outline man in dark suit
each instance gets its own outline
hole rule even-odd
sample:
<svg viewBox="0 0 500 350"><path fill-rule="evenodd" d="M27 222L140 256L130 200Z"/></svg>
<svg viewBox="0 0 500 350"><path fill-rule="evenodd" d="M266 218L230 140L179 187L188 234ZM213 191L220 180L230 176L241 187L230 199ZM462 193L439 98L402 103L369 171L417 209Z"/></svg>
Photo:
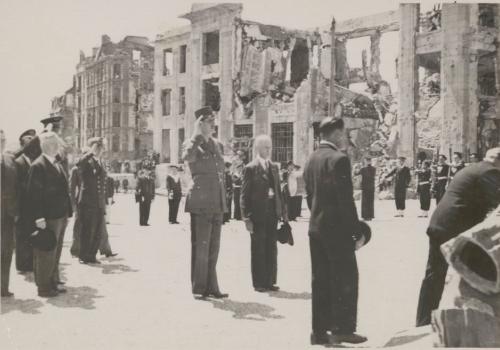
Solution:
<svg viewBox="0 0 500 350"><path fill-rule="evenodd" d="M182 196L182 190L181 181L180 177L178 173L178 168L174 165L169 166L170 172L167 176L166 185L168 195L169 209L169 222L172 224L178 224L177 218L179 206Z"/></svg>
<svg viewBox="0 0 500 350"><path fill-rule="evenodd" d="M440 250L440 245L455 237L483 221L488 213L500 204L500 147L489 149L483 161L469 165L458 173L450 184L442 199L439 203L432 216L427 231L429 238L429 252L425 276L422 283L417 311L417 326L423 326L430 323L432 311L438 308L444 287L448 266Z"/></svg>
<svg viewBox="0 0 500 350"><path fill-rule="evenodd" d="M224 298L229 295L220 292L217 277L216 267L220 246L220 238L223 215L227 210L224 177L224 162L222 145L212 137L215 125L215 117L211 107L203 107L195 112L196 120L192 137L185 142L182 159L188 163L194 183L187 194L185 211L191 213L192 268L191 272L192 286L192 293L203 298L211 296L217 298Z"/></svg>
<svg viewBox="0 0 500 350"><path fill-rule="evenodd" d="M355 175L361 175L361 189L362 193L361 204L361 216L364 220L369 221L374 218L374 206L375 184L375 179L376 169L372 166L371 162L371 158L366 157L365 160L365 166L360 169L355 171Z"/></svg>
<svg viewBox="0 0 500 350"><path fill-rule="evenodd" d="M33 249L28 240L30 233L30 224L26 214L27 204L30 200L26 194L26 190L28 174L31 164L41 153L39 141L32 141L36 135L36 130L30 129L21 134L19 139L21 147L25 150L15 161L17 166L18 172L19 204L19 219L16 226L16 268L21 273L33 271Z"/></svg>
<svg viewBox="0 0 500 350"><path fill-rule="evenodd" d="M288 221L286 211L286 206L282 196L279 170L277 166L270 161L272 142L268 135L260 135L254 140L255 154L255 159L244 168L240 203L243 219L247 229L251 235L251 266L253 287L257 292L276 291L280 288L276 284L277 277L277 230L278 220Z"/></svg>
<svg viewBox="0 0 500 350"><path fill-rule="evenodd" d="M17 178L18 172L16 164L14 160L14 155L10 153L4 153L4 139L2 134L1 146L0 150L1 154L1 229L0 236L1 258L1 286L0 284L1 297L10 297L14 295L9 291L10 269L14 247L15 223L19 215L18 186Z"/></svg>
<svg viewBox="0 0 500 350"><path fill-rule="evenodd" d="M155 186L154 181L151 176L149 170L141 170L137 179L136 192L135 191L136 199L139 203L139 216L140 226L149 226L148 222L150 213L151 204L154 199L155 195Z"/></svg>
<svg viewBox="0 0 500 350"><path fill-rule="evenodd" d="M79 254L80 262L84 264L93 263L100 264L96 257L100 245L102 232L102 227L105 222L106 196L105 192L106 182L106 172L101 162L100 157L104 147L102 138L95 137L88 140L88 146L91 150L84 154L76 164L78 168L78 173L80 177L80 187L77 200L79 214L81 225L80 230L80 250Z"/></svg>
<svg viewBox="0 0 500 350"><path fill-rule="evenodd" d="M56 286L62 283L59 274L59 264L67 221L72 215L72 210L67 175L61 163L55 159L61 150L61 139L53 132L48 131L39 135L42 154L32 164L29 171L26 193L30 199L28 207L30 218L37 228L42 229L46 228L54 232L56 239L56 247L51 251L44 251L34 248L34 267L35 279L38 289L38 295L42 297L53 297L66 290Z"/></svg>
<svg viewBox="0 0 500 350"><path fill-rule="evenodd" d="M447 158L443 155L439 155L438 164L435 172L433 188L434 195L436 200L436 204L440 204L439 203L445 192L448 181L449 171L449 167L446 163Z"/></svg>
<svg viewBox="0 0 500 350"><path fill-rule="evenodd" d="M307 161L304 172L308 205L311 212L309 227L312 273L312 327L311 344L338 343L342 342L359 343L366 341L366 337L356 334L358 290L358 273L355 250L363 245L364 241L359 231L360 225L353 197L353 189L351 175L351 167L349 159L340 149L346 144L346 138L343 120L328 116L320 124L321 141L318 149L314 151ZM332 332L332 339L328 337L327 331Z"/></svg>
<svg viewBox="0 0 500 350"><path fill-rule="evenodd" d="M70 171L70 196L72 203L72 207L74 212L73 229L73 239L70 251L73 257L80 257L80 245L81 225L81 221L80 214L78 208L78 204L79 192L81 188L81 179L79 169L75 164Z"/></svg>
<svg viewBox="0 0 500 350"><path fill-rule="evenodd" d="M394 177L394 194L397 213L393 216L398 217L404 217L405 204L406 200L406 192L411 180L411 176L409 168L405 165L406 157L399 157L397 167L387 174L385 178Z"/></svg>
<svg viewBox="0 0 500 350"><path fill-rule="evenodd" d="M245 154L242 150L238 150L236 154L237 156L233 163L231 167L231 171L233 191L234 210L234 214L233 218L236 220L242 220L241 214L240 201L241 190L242 182L242 178L243 170L245 166Z"/></svg>

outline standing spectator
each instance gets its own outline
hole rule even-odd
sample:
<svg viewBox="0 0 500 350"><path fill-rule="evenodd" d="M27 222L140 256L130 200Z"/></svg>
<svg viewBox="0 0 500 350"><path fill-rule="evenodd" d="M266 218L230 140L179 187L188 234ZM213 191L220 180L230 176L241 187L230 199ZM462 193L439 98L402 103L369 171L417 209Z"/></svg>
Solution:
<svg viewBox="0 0 500 350"><path fill-rule="evenodd" d="M500 203L500 147L488 150L483 161L471 165L460 171L455 177L436 208L431 218L427 232L429 239L429 252L425 275L421 287L417 311L417 326L422 326L430 324L432 310L438 309L444 287L448 266L440 250L442 244L471 228L484 220L488 212L496 208Z"/></svg>
<svg viewBox="0 0 500 350"><path fill-rule="evenodd" d="M228 210L223 216L223 223L226 223L230 221L231 217L232 210L233 190L233 186L231 173L230 169L232 164L229 162L225 162L225 177L226 197L226 201L228 209Z"/></svg>
<svg viewBox="0 0 500 350"><path fill-rule="evenodd" d="M114 203L114 181L112 177L107 176L106 179L105 194L106 192L106 223L109 223L111 219L111 207ZM109 172L109 167L108 170Z"/></svg>
<svg viewBox="0 0 500 350"><path fill-rule="evenodd" d="M74 212L73 231L73 238L72 245L70 249L70 252L73 257L80 257L80 247L81 225L81 215L78 204L79 193L81 189L81 177L79 172L79 168L75 165L70 172L70 196L72 203L72 207Z"/></svg>
<svg viewBox="0 0 500 350"><path fill-rule="evenodd" d="M443 155L439 155L433 187L433 191L435 195L436 203L438 205L445 192L448 180L449 172L449 166L446 162L447 158Z"/></svg>
<svg viewBox="0 0 500 350"><path fill-rule="evenodd" d="M423 161L421 167L417 168L416 172L417 174L417 192L419 196L420 203L421 213L418 217L428 217L428 212L430 208L431 196L431 176L430 161Z"/></svg>
<svg viewBox="0 0 500 350"><path fill-rule="evenodd" d="M229 296L219 290L216 268L220 246L220 236L223 217L223 213L227 211L224 180L224 162L222 145L212 137L215 125L215 117L211 107L204 107L195 112L196 120L192 137L185 143L182 159L188 163L192 178L193 184L186 198L186 212L191 213L192 270L191 268L192 293L203 298L211 296L218 298L225 298Z"/></svg>
<svg viewBox="0 0 500 350"><path fill-rule="evenodd" d="M238 150L236 154L237 156L233 162L231 170L233 190L234 210L234 216L233 216L235 220L241 220L240 196L241 192L242 180L243 171L245 164L245 154L242 150Z"/></svg>
<svg viewBox="0 0 500 350"><path fill-rule="evenodd" d="M180 224L177 220L178 211L180 202L182 197L182 191L181 180L179 175L177 166L171 165L169 168L170 172L167 176L166 184L168 196L169 210L169 223L174 224Z"/></svg>
<svg viewBox="0 0 500 350"><path fill-rule="evenodd" d="M16 258L16 268L21 273L29 272L33 271L33 248L28 241L29 236L31 232L31 226L27 214L27 206L30 200L26 193L26 190L28 174L31 164L41 153L39 139L33 140L36 136L35 130L31 129L24 132L20 136L20 145L23 149L23 153L15 159L18 172L18 185L19 218L16 225L16 242L15 246Z"/></svg>
<svg viewBox="0 0 500 350"><path fill-rule="evenodd" d="M394 194L397 213L393 216L398 217L404 217L405 204L406 200L406 192L411 180L411 176L409 168L405 165L406 157L399 157L398 160L397 167L387 174L386 178L390 177L394 177Z"/></svg>
<svg viewBox="0 0 500 350"><path fill-rule="evenodd" d="M149 226L148 222L150 213L151 203L154 199L155 195L155 188L154 181L151 176L150 171L146 170L141 170L138 177L137 181L136 192L135 191L136 200L139 204L139 216L140 226Z"/></svg>
<svg viewBox="0 0 500 350"><path fill-rule="evenodd" d="M81 220L80 245L80 262L84 264L93 263L97 264L101 263L96 258L102 237L102 228L105 223L106 199L106 171L102 164L100 157L104 147L102 138L98 137L89 139L88 144L90 151L83 155L77 163L80 177L80 185L79 196L77 201L79 213Z"/></svg>
<svg viewBox="0 0 500 350"><path fill-rule="evenodd" d="M48 131L39 135L42 155L33 162L29 171L26 193L30 199L29 210L30 218L38 229L50 229L56 236L56 247L51 251L43 251L34 247L34 265L35 281L38 288L38 295L42 297L52 297L67 291L57 285L62 284L59 273L59 264L67 221L72 215L72 210L67 175L61 164L54 158L60 153L62 141L53 131Z"/></svg>
<svg viewBox="0 0 500 350"><path fill-rule="evenodd" d="M256 292L278 291L279 287L275 285L277 280L277 226L280 219L287 222L286 205L283 201L278 167L270 161L272 143L270 138L266 135L260 135L255 140L255 159L246 166L243 173L243 177L241 197L241 205L242 215L247 229L251 236L251 269L253 286Z"/></svg>
<svg viewBox="0 0 500 350"><path fill-rule="evenodd" d="M1 297L10 297L14 295L9 291L10 270L14 246L15 224L19 214L18 189L18 173L16 164L14 159L14 155L7 152L3 153L5 140L2 135L0 152L2 152L1 157L1 231L0 236L1 258Z"/></svg>
<svg viewBox="0 0 500 350"><path fill-rule="evenodd" d="M372 165L371 158L367 157L365 159L365 166L360 169L355 171L355 175L361 175L361 191L362 196L361 201L361 216L364 220L369 221L374 218L374 205L375 185L375 181L376 169Z"/></svg>
<svg viewBox="0 0 500 350"><path fill-rule="evenodd" d="M115 179L114 181L115 193L119 193L120 183L119 179Z"/></svg>
<svg viewBox="0 0 500 350"><path fill-rule="evenodd" d="M457 173L465 167L465 164L462 157L462 153L458 152L454 152L453 157L452 164L449 166L448 183L451 182L454 177Z"/></svg>
<svg viewBox="0 0 500 350"><path fill-rule="evenodd" d="M476 163L479 162L479 158L477 153L471 153L470 156L470 164Z"/></svg>
<svg viewBox="0 0 500 350"><path fill-rule="evenodd" d="M309 235L312 271L312 325L311 344L327 345L333 343L337 344L342 342L355 343L365 342L367 338L356 333L357 321L358 286L358 271L355 251L365 243L359 232L360 225L354 200L350 160L341 150L346 142L344 123L342 119L327 116L320 124L321 141L318 149L313 152L305 165L304 178L306 184L307 202L312 215L309 224ZM328 338L328 331L332 332L332 338Z"/></svg>
<svg viewBox="0 0 500 350"><path fill-rule="evenodd" d="M302 201L302 196L299 195L298 190L298 179L301 175L296 166L291 160L287 164L287 185L289 193L288 203L288 215L290 221L295 221L300 214Z"/></svg>
<svg viewBox="0 0 500 350"><path fill-rule="evenodd" d="M128 190L129 182L127 178L124 178L122 181L122 186L124 193L128 193Z"/></svg>

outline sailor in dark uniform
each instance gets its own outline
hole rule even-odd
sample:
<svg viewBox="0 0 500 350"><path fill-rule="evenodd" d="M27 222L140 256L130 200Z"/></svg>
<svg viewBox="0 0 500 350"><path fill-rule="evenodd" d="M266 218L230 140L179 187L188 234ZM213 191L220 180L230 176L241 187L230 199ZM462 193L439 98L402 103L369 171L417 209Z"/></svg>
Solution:
<svg viewBox="0 0 500 350"><path fill-rule="evenodd" d="M394 217L404 217L404 214L407 188L411 180L410 169L405 165L406 157L399 157L397 167L387 174L385 178L394 177L394 193L395 201L397 212Z"/></svg>
<svg viewBox="0 0 500 350"><path fill-rule="evenodd" d="M430 207L431 197L431 178L430 161L424 161L421 167L416 170L417 176L417 192L419 196L420 202L420 206L422 213L417 217L428 217L428 212Z"/></svg>
<svg viewBox="0 0 500 350"><path fill-rule="evenodd" d="M453 161L452 163L449 167L449 175L448 182L451 182L454 177L458 172L459 171L465 167L465 165L462 157L462 153L458 152L454 152L453 157Z"/></svg>
<svg viewBox="0 0 500 350"><path fill-rule="evenodd" d="M449 165L445 163L447 159L445 155L440 155L439 158L435 176L433 188L434 196L435 194L436 204L438 204L443 196L446 190L446 186L448 181Z"/></svg>
<svg viewBox="0 0 500 350"><path fill-rule="evenodd" d="M369 221L374 218L374 205L375 185L375 181L376 169L371 164L371 158L366 157L365 160L365 166L360 169L355 171L355 175L361 175L361 189L362 193L361 204L361 216L364 220Z"/></svg>

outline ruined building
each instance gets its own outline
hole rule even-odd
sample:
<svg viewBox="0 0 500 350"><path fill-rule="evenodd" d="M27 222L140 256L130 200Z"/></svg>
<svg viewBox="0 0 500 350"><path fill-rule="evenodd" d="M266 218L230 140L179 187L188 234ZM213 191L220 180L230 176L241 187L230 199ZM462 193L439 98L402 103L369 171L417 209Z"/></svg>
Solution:
<svg viewBox="0 0 500 350"><path fill-rule="evenodd" d="M253 136L264 133L271 135L273 142L273 160L280 162L291 160L302 165L319 141L317 127L321 119L330 114L342 116L346 122L350 143L349 153L356 160L364 155L387 156L405 155L413 161L421 148L431 152L483 152L485 148L498 143L498 115L496 107L499 95L498 60L498 39L499 7L495 5L463 4L447 4L422 14L418 4L403 4L393 11L342 21L310 30L297 30L241 19L242 5L233 3L218 4L193 4L191 12L180 17L190 20L191 25L159 34L155 42L155 129L154 146L164 162L179 162L181 142L191 135L195 110L205 105L211 105L218 115L217 136L224 143L226 154L237 148L250 147ZM398 75L397 91L391 91L391 87L380 73L380 40L385 33L399 31L399 55L394 65ZM348 60L347 44L350 39L369 37L370 60L364 51L361 67L350 67ZM362 91L354 91L350 86L362 82L366 88Z"/></svg>
<svg viewBox="0 0 500 350"><path fill-rule="evenodd" d="M79 148L86 145L88 138L95 136L101 136L105 138L108 152L106 156L115 171L120 171L120 164L143 158L153 148L153 89L154 49L145 37L128 36L118 43L113 43L107 35L103 35L100 47L94 48L91 56L85 56L82 51L74 78L75 100L75 124L78 140L76 144Z"/></svg>

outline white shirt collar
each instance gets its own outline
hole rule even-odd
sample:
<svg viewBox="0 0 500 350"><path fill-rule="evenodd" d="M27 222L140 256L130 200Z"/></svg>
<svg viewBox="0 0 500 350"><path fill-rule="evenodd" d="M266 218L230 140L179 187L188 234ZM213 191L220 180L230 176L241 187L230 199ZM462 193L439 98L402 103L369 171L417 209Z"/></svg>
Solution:
<svg viewBox="0 0 500 350"><path fill-rule="evenodd" d="M257 155L256 158L257 160L261 165L264 169L267 169L268 166L270 161L269 160L268 158L267 160L263 158L259 155Z"/></svg>
<svg viewBox="0 0 500 350"><path fill-rule="evenodd" d="M52 157L46 154L43 155L53 164L55 164L55 157Z"/></svg>
<svg viewBox="0 0 500 350"><path fill-rule="evenodd" d="M334 149L338 150L338 147L334 144L331 142L326 140L322 140L321 139L320 144L324 144L332 146Z"/></svg>
<svg viewBox="0 0 500 350"><path fill-rule="evenodd" d="M23 153L22 155L26 161L27 163L31 165L31 163L32 163L30 158Z"/></svg>

